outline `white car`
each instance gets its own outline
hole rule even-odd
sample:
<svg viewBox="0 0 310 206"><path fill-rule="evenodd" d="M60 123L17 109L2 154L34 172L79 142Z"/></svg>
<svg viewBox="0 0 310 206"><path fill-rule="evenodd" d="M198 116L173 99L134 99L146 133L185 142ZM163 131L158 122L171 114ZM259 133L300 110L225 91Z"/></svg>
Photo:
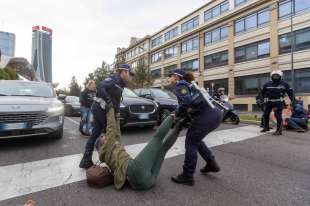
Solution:
<svg viewBox="0 0 310 206"><path fill-rule="evenodd" d="M0 80L0 139L40 136L47 136L59 139L63 137L64 111L64 106L62 102L58 100L52 85L53 84L41 82L20 81L6 80Z"/></svg>

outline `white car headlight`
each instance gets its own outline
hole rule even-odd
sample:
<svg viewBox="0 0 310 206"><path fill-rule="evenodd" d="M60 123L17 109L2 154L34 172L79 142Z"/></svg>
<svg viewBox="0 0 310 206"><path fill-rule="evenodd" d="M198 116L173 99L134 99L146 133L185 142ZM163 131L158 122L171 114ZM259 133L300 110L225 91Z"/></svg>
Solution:
<svg viewBox="0 0 310 206"><path fill-rule="evenodd" d="M120 108L125 108L126 107L122 102L120 105Z"/></svg>
<svg viewBox="0 0 310 206"><path fill-rule="evenodd" d="M153 101L154 104L156 108L156 110L159 106L157 102Z"/></svg>
<svg viewBox="0 0 310 206"><path fill-rule="evenodd" d="M47 109L48 114L49 113L62 113L64 110L64 105L59 103L59 104L57 103L52 105Z"/></svg>

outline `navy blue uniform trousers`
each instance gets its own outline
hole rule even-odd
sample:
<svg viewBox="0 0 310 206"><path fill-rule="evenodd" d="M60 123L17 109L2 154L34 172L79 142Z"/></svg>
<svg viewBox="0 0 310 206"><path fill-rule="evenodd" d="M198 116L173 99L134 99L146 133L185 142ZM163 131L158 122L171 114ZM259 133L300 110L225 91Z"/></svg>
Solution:
<svg viewBox="0 0 310 206"><path fill-rule="evenodd" d="M189 176L193 176L196 168L198 156L197 153L198 152L206 162L213 161L214 157L212 153L203 140L208 134L217 128L221 124L222 120L222 113L218 108L213 109L209 106L205 106L199 113L195 115L191 126L188 130L186 135L185 146L185 158L183 168L183 174Z"/></svg>
<svg viewBox="0 0 310 206"><path fill-rule="evenodd" d="M106 128L106 112L101 107L98 103L94 102L92 106L91 110L93 114L94 122L94 126L92 130L92 133L87 142L85 148L86 153L92 153L94 149L94 146L96 141L99 137L102 132L105 132Z"/></svg>
<svg viewBox="0 0 310 206"><path fill-rule="evenodd" d="M282 112L284 107L284 103L281 101L277 101L279 102L268 102L265 109L264 116L264 128L270 129L269 128L269 126L270 114L273 108L275 109L274 113L277 120L277 130L281 129L282 125L282 120L283 122L282 116Z"/></svg>

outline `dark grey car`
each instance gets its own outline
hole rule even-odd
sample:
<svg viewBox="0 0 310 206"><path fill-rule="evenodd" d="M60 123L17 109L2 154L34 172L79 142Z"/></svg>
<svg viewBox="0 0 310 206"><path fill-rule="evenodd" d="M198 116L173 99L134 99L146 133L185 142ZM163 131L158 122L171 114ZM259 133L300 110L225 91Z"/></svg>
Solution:
<svg viewBox="0 0 310 206"><path fill-rule="evenodd" d="M0 139L9 138L40 136L44 135L53 137L54 138L62 138L63 134L64 112L64 108L63 103L58 100L52 85L48 83L23 81L0 80Z"/></svg>

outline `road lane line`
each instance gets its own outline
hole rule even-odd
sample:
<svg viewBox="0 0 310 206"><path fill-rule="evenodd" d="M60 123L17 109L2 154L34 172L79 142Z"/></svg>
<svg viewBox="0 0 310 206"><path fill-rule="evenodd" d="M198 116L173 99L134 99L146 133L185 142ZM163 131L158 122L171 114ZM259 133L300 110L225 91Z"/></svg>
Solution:
<svg viewBox="0 0 310 206"><path fill-rule="evenodd" d="M76 154L62 157L42 160L33 162L11 165L0 167L0 201L33 193L84 180L86 179L85 172L84 170L78 168L79 161L81 160L82 154ZM212 147L230 143L242 141L263 135L257 126L248 126L225 130L216 131L208 135L204 140L209 145L207 146ZM167 154L166 158L174 157L185 153L184 146L185 136L179 137L177 141ZM129 145L124 147L133 158L143 149L146 143L140 143L142 144ZM96 152L94 152L93 160L98 161L98 156Z"/></svg>
<svg viewBox="0 0 310 206"><path fill-rule="evenodd" d="M79 126L79 122L76 121L68 117L66 117L64 118L75 124Z"/></svg>

